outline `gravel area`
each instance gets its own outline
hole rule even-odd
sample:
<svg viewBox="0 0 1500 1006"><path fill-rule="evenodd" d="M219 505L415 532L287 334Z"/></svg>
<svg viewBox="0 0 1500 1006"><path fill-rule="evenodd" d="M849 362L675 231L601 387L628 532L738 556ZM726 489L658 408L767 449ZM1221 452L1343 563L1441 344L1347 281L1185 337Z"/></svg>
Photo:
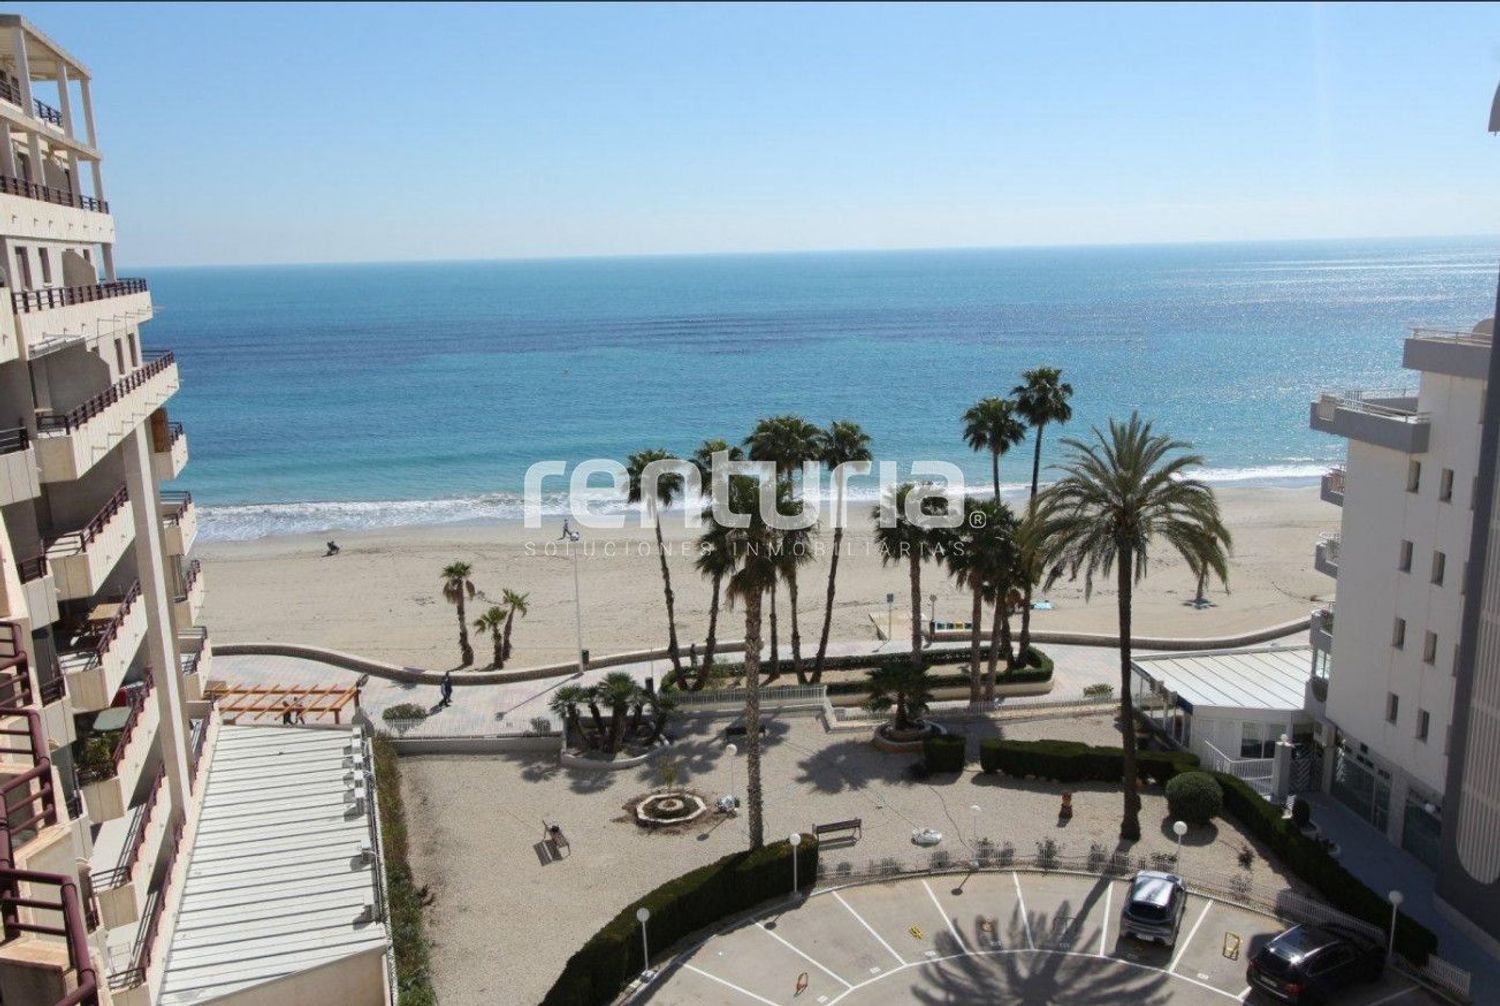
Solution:
<svg viewBox="0 0 1500 1006"><path fill-rule="evenodd" d="M435 899L429 916L438 998L446 1005L537 1002L578 945L633 899L670 878L745 846L744 819L713 816L680 830L647 832L630 821L624 807L662 783L659 769L648 767L612 772L573 772L559 767L554 755L414 756L402 759L417 883L429 885ZM911 843L912 830L931 826L945 834L940 848L956 858L967 855L976 833L1029 857L1046 838L1056 842L1062 855L1086 855L1094 842L1114 851L1121 804L1118 788L1102 784L1075 786L1073 820L1058 823L1060 785L1017 781L971 771L920 783L907 773L913 757L880 753L859 733L827 733L817 717L772 720L763 762L767 838L775 839L818 823L858 817L864 820L863 838L853 846L825 849L823 860L830 872L842 861L857 869L890 856L914 865L932 856ZM723 752L726 718L701 718L677 723L677 784L712 796L744 788L744 754L730 760ZM1259 891L1285 887L1284 879L1260 855L1247 873L1236 860L1248 841L1227 820L1189 835L1184 844L1182 871L1222 882L1244 873ZM1109 745L1119 739L1111 716L1093 716L963 724L974 744L983 734L1025 739L1060 738ZM1143 839L1129 850L1135 857L1172 852L1175 843L1159 789L1144 794ZM571 843L571 856L546 863L541 844L544 821L560 824Z"/></svg>

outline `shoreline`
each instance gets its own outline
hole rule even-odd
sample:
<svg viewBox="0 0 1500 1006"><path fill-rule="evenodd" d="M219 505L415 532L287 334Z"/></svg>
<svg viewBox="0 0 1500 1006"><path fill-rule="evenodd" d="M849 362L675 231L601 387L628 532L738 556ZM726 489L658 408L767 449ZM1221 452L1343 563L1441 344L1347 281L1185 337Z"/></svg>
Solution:
<svg viewBox="0 0 1500 1006"><path fill-rule="evenodd" d="M561 518L553 518L538 532L511 524L414 526L336 533L342 554L324 558L326 532L278 535L247 541L202 541L197 548L207 575L207 619L217 640L236 643L293 642L353 653L391 664L440 670L457 665L457 611L442 597L438 572L451 561L470 561L478 596L466 603L466 621L471 622L507 588L529 594L530 613L514 623L514 655L504 669L518 670L575 659L578 629L574 601L574 559L557 551ZM1179 559L1158 552L1136 594L1134 631L1143 636L1201 637L1238 634L1297 619L1333 595L1335 583L1311 567L1317 533L1338 528L1339 510L1320 501L1317 488L1235 488L1217 491L1236 543L1228 595L1216 588L1207 593L1214 606L1200 610L1191 605L1196 583ZM577 553L583 644L595 654L665 647L667 632L660 566L651 529L630 528L589 532L594 554ZM866 514L853 513L840 560L831 639L874 639L877 621L899 639L907 633L910 587L905 565L883 565L874 549ZM681 645L706 637L712 587L691 565L695 551L680 521L663 521ZM1110 586L1097 583L1091 600L1085 600L1083 584L1062 580L1034 596L1053 602L1053 610L1033 612L1034 631L1114 632L1117 612ZM804 566L799 575L800 648L804 658L814 655L822 625L830 532L820 533L825 554ZM972 600L931 562L922 573L923 619L929 618L934 593L938 621L966 621ZM791 655L790 599L784 586L778 593L778 634L783 659ZM743 611L721 609L717 636L727 640L743 636ZM489 664L490 640L470 630L478 669Z"/></svg>

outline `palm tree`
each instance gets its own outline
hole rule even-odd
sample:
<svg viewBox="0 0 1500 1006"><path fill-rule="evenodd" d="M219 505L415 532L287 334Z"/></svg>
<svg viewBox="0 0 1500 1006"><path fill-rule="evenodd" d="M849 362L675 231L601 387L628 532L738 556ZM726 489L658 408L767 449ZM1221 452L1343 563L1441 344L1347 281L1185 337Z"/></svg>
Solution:
<svg viewBox="0 0 1500 1006"><path fill-rule="evenodd" d="M856 422L849 421L836 421L820 434L820 459L834 471L834 483L833 540L823 622L811 680L815 684L820 682L830 635L839 560L844 531L842 516L845 487L845 474L837 469L840 464L872 460L871 439Z"/></svg>
<svg viewBox="0 0 1500 1006"><path fill-rule="evenodd" d="M1092 442L1064 439L1070 458L1061 468L1062 477L1038 496L1035 509L1035 533L1041 554L1050 566L1049 584L1066 571L1071 579L1084 572L1085 597L1091 596L1095 575L1116 574L1121 678L1120 725L1123 737L1124 812L1120 835L1125 840L1140 838L1140 803L1136 778L1135 717L1131 695L1132 589L1145 576L1151 546L1161 540L1182 556L1192 568L1209 570L1227 587L1227 556L1232 543L1210 486L1185 474L1188 469L1204 465L1202 456L1184 453L1191 445L1153 432L1152 424L1133 412L1128 422L1110 421L1107 435L1095 427Z"/></svg>
<svg viewBox="0 0 1500 1006"><path fill-rule="evenodd" d="M611 719L606 750L611 754L619 751L625 738L630 707L638 700L641 688L627 672L617 671L608 674L594 688L596 701L610 709Z"/></svg>
<svg viewBox="0 0 1500 1006"><path fill-rule="evenodd" d="M523 618L529 614L528 593L522 593L506 588L503 592L502 599L505 605L506 613L503 635L503 658L509 660L512 654L511 639L514 619L518 615Z"/></svg>
<svg viewBox="0 0 1500 1006"><path fill-rule="evenodd" d="M746 793L750 847L756 850L764 845L763 800L761 777L760 694L761 682L760 665L762 601L767 591L773 591L776 584L775 531L765 523L758 506L758 487L753 479L740 475L730 481L730 495L736 513L751 513L750 526L730 530L730 544L735 560L735 570L727 583L726 600L731 606L737 601L743 602L745 617L745 747L747 762Z"/></svg>
<svg viewBox="0 0 1500 1006"><path fill-rule="evenodd" d="M475 629L480 632L488 632L492 638L495 670L503 669L506 656L504 645L505 631L510 615L507 610L498 606L492 606L475 620L473 624Z"/></svg>
<svg viewBox="0 0 1500 1006"><path fill-rule="evenodd" d="M585 739L581 724L579 706L588 700L588 689L575 685L563 685L555 691L549 705L552 712L564 720L569 734L583 742Z"/></svg>
<svg viewBox="0 0 1500 1006"><path fill-rule="evenodd" d="M470 578L473 569L469 563L461 562L452 562L441 573L443 596L456 606L459 629L459 640L462 658L461 666L468 666L474 662L474 653L468 637L468 625L465 612L465 601L475 596L476 589Z"/></svg>
<svg viewBox="0 0 1500 1006"><path fill-rule="evenodd" d="M750 460L774 462L779 480L790 488L794 475L806 462L821 460L822 431L803 418L792 415L780 415L760 420L745 441ZM799 622L797 608L797 566L810 559L810 553L800 560L782 566L781 573L787 584L791 606L791 644L793 668L800 682L805 680L801 660ZM772 662L774 671L779 657L776 645L775 593L773 588L771 603L772 615ZM806 534L800 539L788 539L787 544L793 547L805 547ZM782 510L791 516L797 510Z"/></svg>
<svg viewBox="0 0 1500 1006"><path fill-rule="evenodd" d="M723 580L734 571L736 560L730 544L731 529L715 521L711 504L704 511L704 518L707 524L699 537L699 548L695 566L700 574L710 578L712 585L711 602L707 634L702 662L692 687L695 691L704 688L709 678L716 650L718 621Z"/></svg>
<svg viewBox="0 0 1500 1006"><path fill-rule="evenodd" d="M992 472L995 498L1000 499L1000 486L999 469L1000 457L1025 437L1025 425L1016 417L1016 404L1007 398L987 397L977 402L963 413L963 433L966 444L974 451L989 451L992 458Z"/></svg>
<svg viewBox="0 0 1500 1006"><path fill-rule="evenodd" d="M906 514L906 501L916 486L909 482L897 486L889 500L872 508L872 517L877 523L874 539L881 551L881 564L896 563L904 560L908 563L911 597L911 662L913 666L923 667L921 612L921 565L924 560L938 556L942 551L941 535L934 534L934 529L909 520ZM937 496L922 500L923 512L929 515L941 513L947 502ZM893 507L894 521L883 521L883 512L887 506Z"/></svg>
<svg viewBox="0 0 1500 1006"><path fill-rule="evenodd" d="M924 667L903 661L887 663L869 672L871 687L867 705L873 712L882 712L894 708L893 726L897 731L910 729L919 721L932 699L926 671Z"/></svg>
<svg viewBox="0 0 1500 1006"><path fill-rule="evenodd" d="M711 494L712 474L712 461L714 454L722 452L726 454L729 461L744 460L744 452L740 447L718 438L705 439L694 452L690 462L698 471L700 476L700 483L705 495Z"/></svg>
<svg viewBox="0 0 1500 1006"><path fill-rule="evenodd" d="M1005 613L1006 598L1016 578L1019 548L1016 539L1017 523L1008 506L998 500L979 500L969 496L964 500L965 522L950 532L950 541L945 563L961 587L970 590L972 597L970 676L971 703L979 703L981 686L980 661L984 602L989 601L996 603L996 617L991 644L988 672L983 681L985 701L993 701L996 667L1003 628L1009 629Z"/></svg>
<svg viewBox="0 0 1500 1006"><path fill-rule="evenodd" d="M682 673L675 621L674 600L660 520L658 516L659 509L668 508L681 497L683 490L683 476L677 472L664 473L657 481L653 492L648 496L644 495L643 477L646 467L655 462L676 460L672 454L662 450L648 450L629 456L626 467L629 480L629 503L642 503L654 519L657 548L663 582L669 629L668 652L675 672Z"/></svg>
<svg viewBox="0 0 1500 1006"><path fill-rule="evenodd" d="M1071 385L1061 381L1061 369L1052 367L1039 367L1022 372L1023 383L1013 388L1012 394L1015 398L1015 409L1035 431L1032 475L1028 510L1034 507L1039 485L1040 463L1044 428L1049 423L1065 424L1072 419L1072 410L1069 401L1073 392ZM1032 583L1027 582L1024 593L1020 631L1020 650L1023 655L1027 653L1030 645L1030 629L1032 594Z"/></svg>

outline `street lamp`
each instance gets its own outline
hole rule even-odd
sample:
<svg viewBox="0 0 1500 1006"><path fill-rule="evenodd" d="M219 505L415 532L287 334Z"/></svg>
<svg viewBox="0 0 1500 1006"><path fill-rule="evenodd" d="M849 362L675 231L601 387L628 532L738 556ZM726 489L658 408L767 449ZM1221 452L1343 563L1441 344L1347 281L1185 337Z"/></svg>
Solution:
<svg viewBox="0 0 1500 1006"><path fill-rule="evenodd" d="M893 614L895 599L895 594L887 592L886 598L888 609L888 622L887 641L892 640L893 630Z"/></svg>
<svg viewBox="0 0 1500 1006"><path fill-rule="evenodd" d="M1404 896L1400 890L1391 890L1387 896L1392 906L1392 910L1387 953L1387 966L1394 954L1394 947L1399 909L1404 900Z"/></svg>
<svg viewBox="0 0 1500 1006"><path fill-rule="evenodd" d="M981 808L977 803L970 806L973 823L973 830L974 854L973 865L976 870L980 867L979 856L979 817L981 813Z"/></svg>
<svg viewBox="0 0 1500 1006"><path fill-rule="evenodd" d="M636 911L636 919L640 923L643 948L643 971L640 978L647 983L656 976L649 966L649 947L647 929L647 923L650 917L650 910L643 906Z"/></svg>
<svg viewBox="0 0 1500 1006"><path fill-rule="evenodd" d="M792 867L793 877L792 896L794 900L797 896L799 891L798 876L798 852L802 839L801 833L794 833L790 835L788 840L792 849Z"/></svg>
<svg viewBox="0 0 1500 1006"><path fill-rule="evenodd" d="M929 595L930 606L929 633L935 634L936 628L936 604L938 596L935 592Z"/></svg>
<svg viewBox="0 0 1500 1006"><path fill-rule="evenodd" d="M738 753L738 749L735 744L731 743L726 746L724 750L729 759L729 765L731 780L729 795L732 810L737 813L738 801L735 790L735 764L734 760Z"/></svg>
<svg viewBox="0 0 1500 1006"><path fill-rule="evenodd" d="M578 662L580 675L585 669L586 658L583 646L581 620L581 597L577 550L573 547L581 540L581 533L575 530L568 529L567 538L572 559L575 588L575 620Z"/></svg>
<svg viewBox="0 0 1500 1006"><path fill-rule="evenodd" d="M1182 863L1181 856L1181 846L1182 840L1188 830L1188 826L1185 821L1179 820L1173 823L1172 828L1177 840L1177 851L1176 855L1177 867L1180 873Z"/></svg>

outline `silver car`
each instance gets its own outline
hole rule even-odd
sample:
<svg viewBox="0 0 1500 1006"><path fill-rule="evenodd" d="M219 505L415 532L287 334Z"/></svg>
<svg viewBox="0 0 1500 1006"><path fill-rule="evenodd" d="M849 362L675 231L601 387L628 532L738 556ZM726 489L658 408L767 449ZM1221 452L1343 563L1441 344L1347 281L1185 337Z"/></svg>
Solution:
<svg viewBox="0 0 1500 1006"><path fill-rule="evenodd" d="M1186 907L1187 893L1184 882L1177 875L1156 871L1139 871L1132 880L1129 896L1121 914L1121 933L1139 940L1157 942L1170 946L1174 945Z"/></svg>

